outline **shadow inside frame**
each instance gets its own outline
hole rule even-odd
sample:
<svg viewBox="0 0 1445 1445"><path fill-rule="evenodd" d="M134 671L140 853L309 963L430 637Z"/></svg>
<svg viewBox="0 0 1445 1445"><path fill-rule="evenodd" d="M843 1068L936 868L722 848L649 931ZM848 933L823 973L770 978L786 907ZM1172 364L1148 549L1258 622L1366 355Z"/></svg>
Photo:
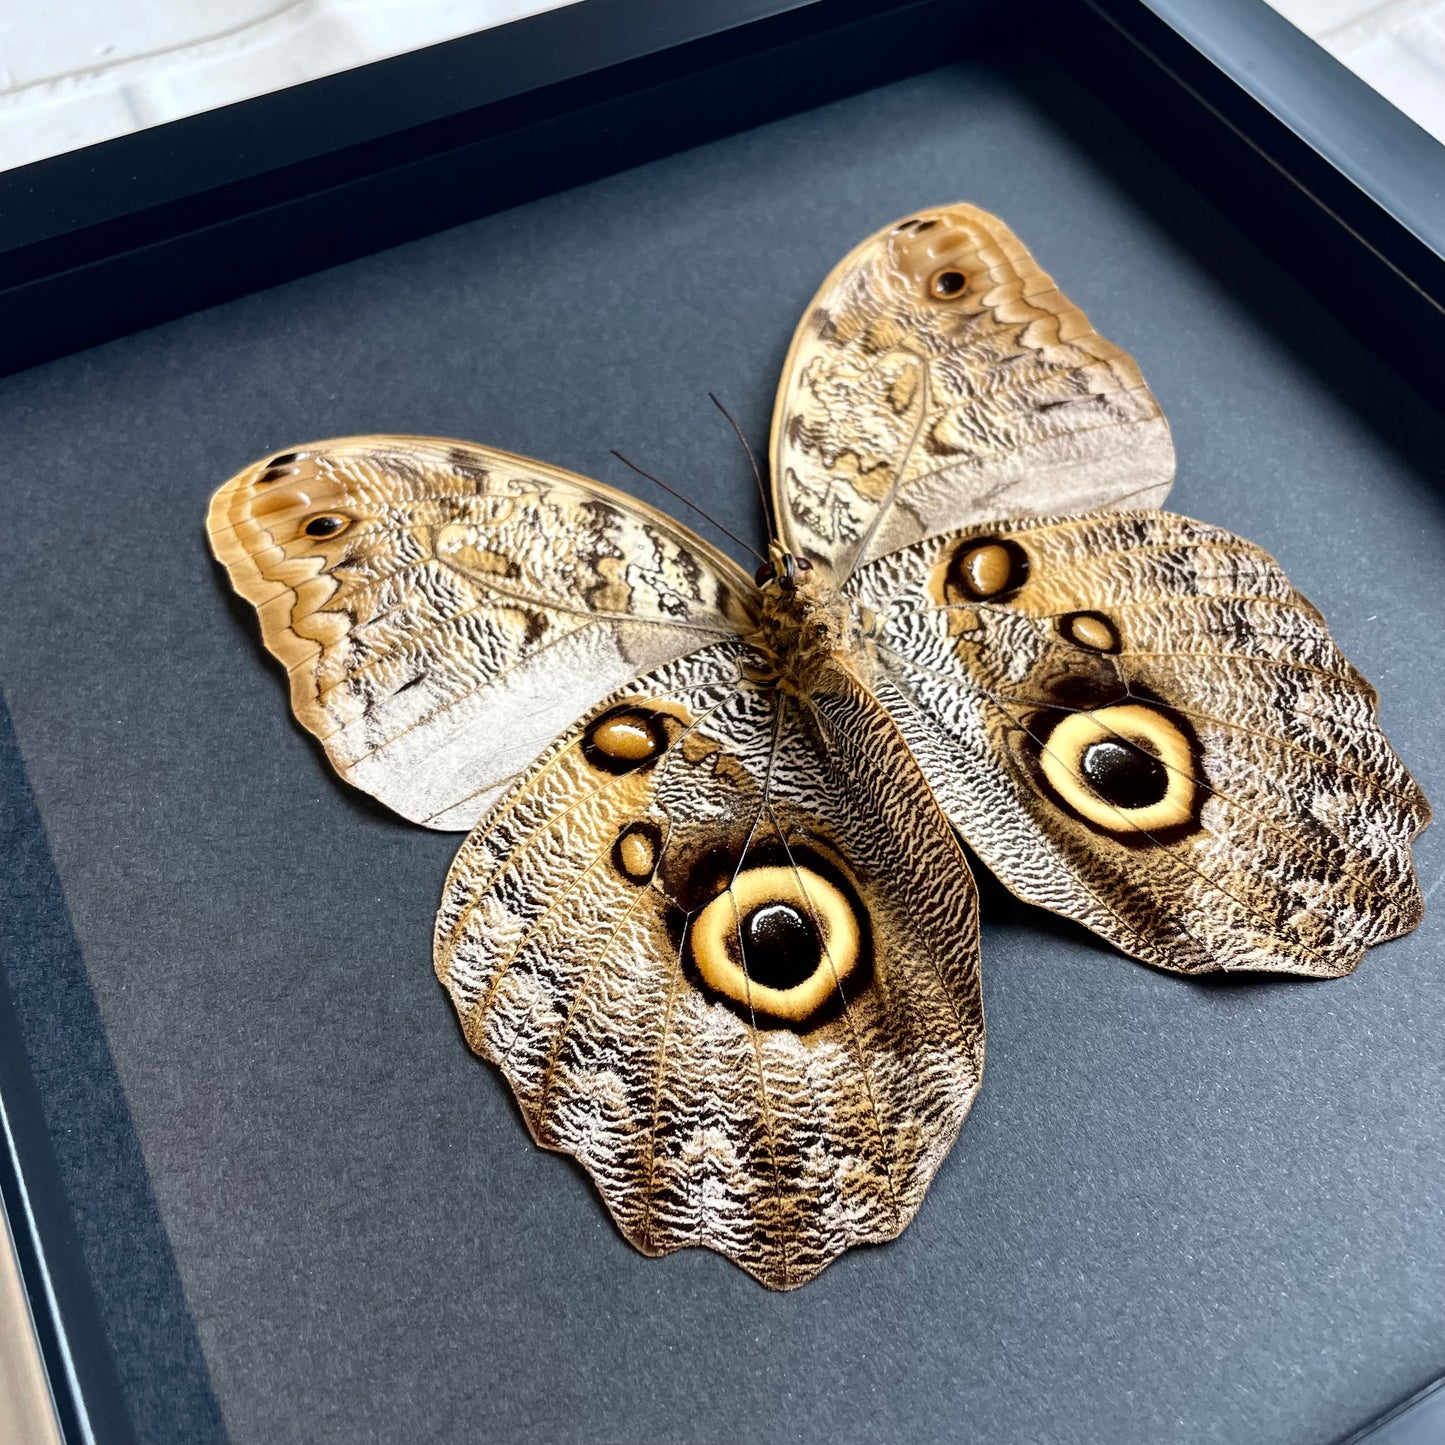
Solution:
<svg viewBox="0 0 1445 1445"><path fill-rule="evenodd" d="M207 1445L228 1440L193 1320L168 1240L6 706L0 696L0 934L0 974L9 985L9 999L0 997L0 1034L18 1034L25 1058L7 1057L1 1070L29 1199L62 1317L46 1323L64 1332L90 1429L99 1440L184 1441ZM62 1418L72 1412L59 1389Z"/></svg>

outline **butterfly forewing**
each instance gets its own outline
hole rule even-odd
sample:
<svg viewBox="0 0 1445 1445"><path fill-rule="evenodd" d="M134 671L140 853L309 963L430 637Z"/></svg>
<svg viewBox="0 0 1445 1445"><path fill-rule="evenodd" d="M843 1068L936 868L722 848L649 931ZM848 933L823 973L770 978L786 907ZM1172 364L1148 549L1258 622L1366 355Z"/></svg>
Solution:
<svg viewBox="0 0 1445 1445"><path fill-rule="evenodd" d="M314 443L246 468L217 491L208 520L212 545L239 591L258 606L265 645L289 668L293 708L344 778L414 821L446 830L470 828L504 787L585 710L635 674L747 626L751 583L736 565L665 515L611 489L550 466L471 444L418 437L373 436Z"/></svg>
<svg viewBox="0 0 1445 1445"><path fill-rule="evenodd" d="M1162 503L1173 479L1174 455L1167 424L1131 357L1098 334L1002 221L972 206L958 205L918 213L873 235L845 258L827 278L796 331L778 393L771 437L775 511L787 545L843 578L854 567L918 539L980 519Z"/></svg>

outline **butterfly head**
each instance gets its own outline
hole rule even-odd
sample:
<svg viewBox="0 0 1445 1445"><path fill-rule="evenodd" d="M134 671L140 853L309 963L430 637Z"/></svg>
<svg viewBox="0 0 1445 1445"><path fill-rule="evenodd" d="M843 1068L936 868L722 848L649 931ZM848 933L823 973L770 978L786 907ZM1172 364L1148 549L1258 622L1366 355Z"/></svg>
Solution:
<svg viewBox="0 0 1445 1445"><path fill-rule="evenodd" d="M769 559L756 570L755 579L760 589L775 583L783 592L793 592L797 588L800 575L811 571L813 564L807 557L794 554L785 550L779 542L774 541L769 544Z"/></svg>

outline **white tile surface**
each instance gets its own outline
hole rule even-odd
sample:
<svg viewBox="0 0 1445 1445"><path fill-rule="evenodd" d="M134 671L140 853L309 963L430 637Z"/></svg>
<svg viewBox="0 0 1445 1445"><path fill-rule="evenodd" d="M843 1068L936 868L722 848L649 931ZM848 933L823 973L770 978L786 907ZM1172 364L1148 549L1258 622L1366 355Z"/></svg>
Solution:
<svg viewBox="0 0 1445 1445"><path fill-rule="evenodd" d="M0 0L0 170L561 6L573 0L204 0Z"/></svg>
<svg viewBox="0 0 1445 1445"><path fill-rule="evenodd" d="M1438 139L1445 143L1445 0L1268 0L1272 6Z"/></svg>

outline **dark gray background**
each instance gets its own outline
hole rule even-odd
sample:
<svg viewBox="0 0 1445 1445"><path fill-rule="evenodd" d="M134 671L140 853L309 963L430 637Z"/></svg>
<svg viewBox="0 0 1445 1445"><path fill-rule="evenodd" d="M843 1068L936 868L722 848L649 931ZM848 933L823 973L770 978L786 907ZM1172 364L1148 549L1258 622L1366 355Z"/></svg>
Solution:
<svg viewBox="0 0 1445 1445"><path fill-rule="evenodd" d="M236 1442L487 1440L1328 1442L1410 1392L1445 1366L1445 1092L1439 914L1338 982L1189 982L1136 965L1074 928L987 892L983 972L990 1041L986 1088L917 1220L895 1245L850 1253L802 1292L780 1298L703 1251L649 1263L622 1242L578 1169L531 1146L501 1077L468 1055L429 963L431 919L456 838L400 824L337 782L286 710L281 677L207 555L201 526L210 490L245 462L290 444L361 430L473 437L631 486L607 450L618 445L749 532L759 523L741 453L703 394L716 389L760 441L793 322L834 260L879 225L924 205L965 198L1001 213L1107 335L1135 353L1172 423L1181 462L1174 508L1239 531L1273 551L1382 694L1385 728L1430 795L1441 798L1442 419L1058 70L977 64L904 82L216 309L2 382L0 673L146 1167L227 1428ZM1445 869L1438 829L1416 848L1427 889Z"/></svg>

